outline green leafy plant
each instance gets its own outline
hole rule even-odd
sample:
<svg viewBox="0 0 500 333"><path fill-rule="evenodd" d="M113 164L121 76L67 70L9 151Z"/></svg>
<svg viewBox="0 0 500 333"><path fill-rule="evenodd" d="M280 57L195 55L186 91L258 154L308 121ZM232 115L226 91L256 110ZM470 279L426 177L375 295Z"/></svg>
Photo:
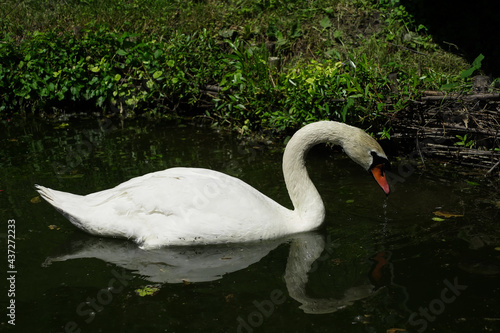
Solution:
<svg viewBox="0 0 500 333"><path fill-rule="evenodd" d="M385 128L384 126L383 130L377 133L380 137L382 139L389 139L390 141L390 134L391 128Z"/></svg>
<svg viewBox="0 0 500 333"><path fill-rule="evenodd" d="M484 57L481 53L478 57L476 57L472 64L472 67L468 68L468 69L461 72L460 75L461 78L467 78L471 76L475 71L480 69L481 67L482 59L483 61Z"/></svg>
<svg viewBox="0 0 500 333"><path fill-rule="evenodd" d="M14 114L100 111L104 113L117 113L123 116L146 115L157 117L206 116L218 123L228 124L244 132L256 129L280 131L320 119L333 119L360 125L366 124L390 138L390 129L382 129L387 113L401 111L424 90L469 88L468 77L482 65L480 56L470 68L462 59L444 53L398 0L371 1L321 0L313 2L294 0L238 1L234 3L222 3L211 1L186 1L181 9L176 3L147 0L95 0L73 2L61 1L45 7L43 2L5 3L0 9L2 31L0 37L0 116L9 117ZM397 84L387 77L397 72ZM207 86L215 87L216 93L207 92ZM422 52L433 51L432 58Z"/></svg>
<svg viewBox="0 0 500 333"><path fill-rule="evenodd" d="M464 136L456 135L456 138L460 140L460 141L454 143L454 145L461 146L469 148L474 148L472 147L476 146L476 141L472 139L468 139L468 135L466 133Z"/></svg>

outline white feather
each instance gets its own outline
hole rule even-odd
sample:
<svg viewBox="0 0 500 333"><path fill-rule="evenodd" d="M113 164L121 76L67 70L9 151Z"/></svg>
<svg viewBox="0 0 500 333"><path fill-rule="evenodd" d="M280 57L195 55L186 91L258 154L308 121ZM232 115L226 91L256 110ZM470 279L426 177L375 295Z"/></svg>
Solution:
<svg viewBox="0 0 500 333"><path fill-rule="evenodd" d="M321 142L331 142L342 145L350 157L367 168L371 160L370 151L377 151L380 156L386 157L379 145L369 136L357 128L334 122L319 122L305 126L295 134L287 146L283 160L283 170L287 187L295 210L285 208L241 180L213 170L194 168L172 168L131 179L113 188L84 196L58 191L35 185L40 195L79 228L94 235L132 239L146 249L169 245L205 244L252 241L273 238L314 229L323 222L325 212L322 200L307 174L305 166L305 156L310 147Z"/></svg>

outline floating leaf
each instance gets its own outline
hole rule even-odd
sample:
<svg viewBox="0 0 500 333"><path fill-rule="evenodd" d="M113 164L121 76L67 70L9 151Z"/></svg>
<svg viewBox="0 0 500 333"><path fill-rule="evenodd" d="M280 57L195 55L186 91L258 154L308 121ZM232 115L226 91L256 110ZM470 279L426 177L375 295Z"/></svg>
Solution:
<svg viewBox="0 0 500 333"><path fill-rule="evenodd" d="M225 301L228 302L232 302L230 301L234 298L234 294L229 294L225 296Z"/></svg>
<svg viewBox="0 0 500 333"><path fill-rule="evenodd" d="M496 247L494 248L496 251L500 251L500 247Z"/></svg>
<svg viewBox="0 0 500 333"><path fill-rule="evenodd" d="M346 200L346 203L350 204L355 202L354 201L353 199L348 199L350 200Z"/></svg>
<svg viewBox="0 0 500 333"><path fill-rule="evenodd" d="M404 333L409 332L404 329L398 328L390 328L392 329L387 329L386 333L397 333L399 332Z"/></svg>
<svg viewBox="0 0 500 333"><path fill-rule="evenodd" d="M136 294L140 296L141 297L148 296L152 296L158 292L159 290L159 288L152 286L145 286L144 288L135 290Z"/></svg>
<svg viewBox="0 0 500 333"><path fill-rule="evenodd" d="M455 217L462 217L465 215L456 214L448 212L442 211L436 211L435 210L434 215L446 218Z"/></svg>
<svg viewBox="0 0 500 333"><path fill-rule="evenodd" d="M49 225L48 228L52 230L60 230L60 228L56 225Z"/></svg>
<svg viewBox="0 0 500 333"><path fill-rule="evenodd" d="M436 222L442 222L446 220L438 217L433 217L432 220Z"/></svg>
<svg viewBox="0 0 500 333"><path fill-rule="evenodd" d="M30 201L32 203L37 204L35 203L40 203L41 201L40 196L35 196L37 197L33 197Z"/></svg>
<svg viewBox="0 0 500 333"><path fill-rule="evenodd" d="M62 123L54 127L54 129L62 129L67 127L70 125L67 123Z"/></svg>

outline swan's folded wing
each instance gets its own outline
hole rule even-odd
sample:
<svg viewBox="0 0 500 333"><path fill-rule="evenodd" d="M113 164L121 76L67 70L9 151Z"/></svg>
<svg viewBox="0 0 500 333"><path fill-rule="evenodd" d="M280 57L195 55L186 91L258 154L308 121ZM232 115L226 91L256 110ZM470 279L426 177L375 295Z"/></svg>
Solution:
<svg viewBox="0 0 500 333"><path fill-rule="evenodd" d="M76 226L90 233L103 236L131 238L147 247L155 247L168 244L182 245L192 243L238 242L263 238L277 237L287 233L284 227L292 221L283 221L291 212L241 180L212 170L191 168L173 168L131 179L113 188L84 196L77 196L61 192L60 199L48 201L57 208Z"/></svg>

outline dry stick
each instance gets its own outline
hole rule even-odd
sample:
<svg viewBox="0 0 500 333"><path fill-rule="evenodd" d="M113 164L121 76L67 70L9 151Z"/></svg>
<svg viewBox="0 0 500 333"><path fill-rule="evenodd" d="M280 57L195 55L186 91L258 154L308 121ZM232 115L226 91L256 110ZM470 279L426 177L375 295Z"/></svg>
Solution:
<svg viewBox="0 0 500 333"><path fill-rule="evenodd" d="M500 99L500 94L482 94L464 95L454 94L450 94L448 95L437 95L421 97L420 100L425 101L431 101L452 100L460 100L458 99L467 100L471 100L475 99L482 100L493 100Z"/></svg>
<svg viewBox="0 0 500 333"><path fill-rule="evenodd" d="M419 155L420 156L424 171L425 169L426 171L426 167L424 159L422 152L420 148L420 142L418 138L418 134L417 132L416 143L416 144Z"/></svg>
<svg viewBox="0 0 500 333"><path fill-rule="evenodd" d="M486 172L485 176L488 176L500 163L500 158L499 161L491 168Z"/></svg>

